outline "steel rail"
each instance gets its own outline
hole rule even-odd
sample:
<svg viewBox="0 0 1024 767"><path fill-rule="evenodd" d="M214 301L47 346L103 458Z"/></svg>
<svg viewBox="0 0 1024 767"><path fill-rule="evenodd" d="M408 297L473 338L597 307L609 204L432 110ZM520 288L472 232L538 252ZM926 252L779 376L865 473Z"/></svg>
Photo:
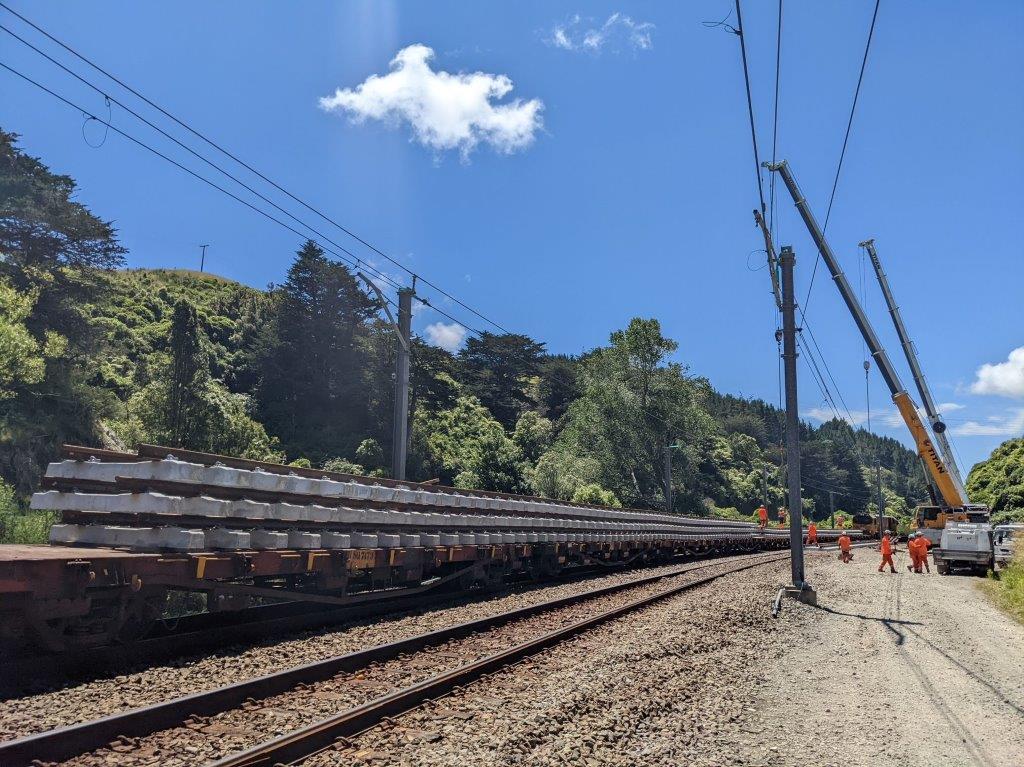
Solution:
<svg viewBox="0 0 1024 767"><path fill-rule="evenodd" d="M352 672L393 658L552 610L722 564L718 561L682 567L674 572L658 574L551 600L464 623L273 673L241 682L84 722L0 743L0 763L6 767L31 764L35 761L58 762L103 747L120 736L139 737L180 725L192 716L210 716L240 706L249 699L262 699L293 689L299 684L317 682L343 672ZM751 566L782 560L786 555L764 552L735 559L758 559ZM714 580L717 575L702 581Z"/></svg>
<svg viewBox="0 0 1024 767"><path fill-rule="evenodd" d="M0 696L8 689L23 687L25 679L55 679L78 675L87 669L91 672L123 667L127 663L154 663L174 657L219 649L226 645L259 640L301 631L325 628L351 622L437 608L459 607L488 598L527 593L556 584L552 582L537 582L524 575L499 588L487 590L412 594L404 589L379 602L358 604L332 609L323 609L315 605L291 602L247 608L239 611L190 614L166 621L175 624L174 629L164 629L159 625L149 634L130 643L93 647L85 654L79 649L44 655L22 655L0 661ZM617 570L624 571L637 566L632 560L605 564L596 559L592 565L582 565L559 577L556 585L569 585ZM715 553L698 555L677 555L676 560L691 556L716 558Z"/></svg>
<svg viewBox="0 0 1024 767"><path fill-rule="evenodd" d="M711 582L721 577L762 565L780 561L786 557L775 556L671 587L574 623L460 667L440 674L404 689L393 692L320 721L308 727L292 732L212 763L209 767L265 767L294 764L336 744L339 740L369 729L384 719L405 713L426 701L446 695L454 689L527 658L585 631L671 596Z"/></svg>

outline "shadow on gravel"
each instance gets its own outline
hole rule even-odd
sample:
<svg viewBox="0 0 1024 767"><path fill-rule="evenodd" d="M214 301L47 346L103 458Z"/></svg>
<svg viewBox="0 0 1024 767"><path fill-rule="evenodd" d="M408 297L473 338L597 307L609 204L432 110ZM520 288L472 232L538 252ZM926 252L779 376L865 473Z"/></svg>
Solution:
<svg viewBox="0 0 1024 767"><path fill-rule="evenodd" d="M839 611L819 604L820 605L813 605L814 608L831 614L848 617L854 617L862 620L878 622L885 624L912 625L922 626L927 624L920 622L874 617L856 613L851 613Z"/></svg>
<svg viewBox="0 0 1024 767"><path fill-rule="evenodd" d="M1001 690L964 665L954 657L914 630L908 630L918 639L966 674L971 678L988 689L1005 704L1022 715L1024 715L1024 709L1009 699L1007 695Z"/></svg>

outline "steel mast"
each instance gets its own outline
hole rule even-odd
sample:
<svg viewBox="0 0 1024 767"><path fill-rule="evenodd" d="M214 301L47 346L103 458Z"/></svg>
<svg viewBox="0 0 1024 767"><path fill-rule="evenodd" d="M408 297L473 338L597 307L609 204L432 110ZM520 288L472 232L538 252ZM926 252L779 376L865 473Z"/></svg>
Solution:
<svg viewBox="0 0 1024 767"><path fill-rule="evenodd" d="M963 498L967 500L967 494L951 446L945 433L946 425L939 414L922 369L913 343L907 330L874 246L874 240L870 239L860 243L867 251L884 297L925 411L931 425L937 446L949 471L950 476Z"/></svg>

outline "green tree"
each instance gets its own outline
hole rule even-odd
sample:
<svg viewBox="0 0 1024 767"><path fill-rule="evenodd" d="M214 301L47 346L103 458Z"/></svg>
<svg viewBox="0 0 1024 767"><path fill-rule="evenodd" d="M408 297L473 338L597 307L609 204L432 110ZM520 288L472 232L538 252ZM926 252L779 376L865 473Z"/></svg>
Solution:
<svg viewBox="0 0 1024 767"><path fill-rule="evenodd" d="M681 509L696 510L701 507L697 474L704 447L715 426L701 404L708 386L704 381L687 377L685 368L664 358L676 347L674 342L662 336L657 321L634 319L626 330L611 334L611 345L588 354L580 363L579 378L583 394L570 405L563 428L554 445L541 458L530 476L534 488L570 499L580 486L593 483L611 492L627 506L662 506L665 490L662 471L665 446L676 442L681 446L673 454L673 489Z"/></svg>
<svg viewBox="0 0 1024 767"><path fill-rule="evenodd" d="M0 409L0 474L25 493L35 487L43 465L55 457L61 442L100 442L97 420L115 404L113 398L97 385L94 360L100 356L103 340L90 317L90 307L104 299L108 287L105 272L123 264L123 248L118 244L113 225L98 218L73 198L76 188L71 178L54 174L37 159L27 155L16 146L17 136L0 130L0 279L18 294L32 297L29 313L13 324L23 326L44 352L45 370L41 380L33 363L17 385L9 389ZM23 352L26 348L24 334L15 332Z"/></svg>
<svg viewBox="0 0 1024 767"><path fill-rule="evenodd" d="M544 415L555 422L564 415L572 402L580 395L577 371L578 361L565 355L550 355L542 359L538 387L538 399Z"/></svg>
<svg viewBox="0 0 1024 767"><path fill-rule="evenodd" d="M495 334L484 332L478 337L469 337L459 357L465 388L467 392L477 397L480 401L507 430L511 430L521 413L537 405L531 394L531 382L539 373L545 345L520 334Z"/></svg>
<svg viewBox="0 0 1024 767"><path fill-rule="evenodd" d="M170 336L170 346L171 360L167 384L166 413L163 418L170 445L180 446L204 442L203 435L207 427L208 407L207 396L210 383L209 356L203 347L195 307L181 299L174 307Z"/></svg>
<svg viewBox="0 0 1024 767"><path fill-rule="evenodd" d="M258 412L269 431L279 438L287 453L304 455L317 462L339 455L351 455L368 432L371 390L365 377L369 362L365 345L368 339L367 323L374 314L374 305L359 288L354 277L343 265L329 261L318 244L309 241L301 248L289 270L286 282L275 293L273 330L261 360L261 380L257 390Z"/></svg>
<svg viewBox="0 0 1024 767"><path fill-rule="evenodd" d="M993 521L1024 521L1024 437L1006 440L994 450L988 459L977 464L971 470L966 481L966 489L972 501L988 505L993 512Z"/></svg>
<svg viewBox="0 0 1024 767"><path fill-rule="evenodd" d="M543 452L549 448L553 439L554 430L552 422L534 411L526 411L519 417L511 438L527 461L534 465Z"/></svg>
<svg viewBox="0 0 1024 767"><path fill-rule="evenodd" d="M527 487L524 477L525 465L521 451L506 434L502 426L476 398L470 395L460 395L453 408L435 413L421 411L416 414L413 444L417 475L439 478L443 484L455 484L462 487L511 492L523 492Z"/></svg>
<svg viewBox="0 0 1024 767"><path fill-rule="evenodd" d="M16 396L15 387L35 385L45 378L45 365L40 344L23 323L31 313L36 297L34 293L17 293L6 280L0 278L0 399L7 399Z"/></svg>
<svg viewBox="0 0 1024 767"><path fill-rule="evenodd" d="M250 400L246 395L233 394L211 376L206 341L200 329L195 308L181 299L175 306L170 332L169 354L154 379L130 398L128 405L129 418L117 425L119 432L129 444L142 441L265 460L281 460L276 443L250 414Z"/></svg>

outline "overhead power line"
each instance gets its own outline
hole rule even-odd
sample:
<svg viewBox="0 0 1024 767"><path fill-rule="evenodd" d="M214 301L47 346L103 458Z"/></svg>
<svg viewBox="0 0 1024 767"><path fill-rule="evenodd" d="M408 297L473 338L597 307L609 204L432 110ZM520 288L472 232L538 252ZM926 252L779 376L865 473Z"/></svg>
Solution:
<svg viewBox="0 0 1024 767"><path fill-rule="evenodd" d="M504 333L511 333L507 329L460 300L431 281L416 273L320 210L286 189L242 159L168 111L129 85L4 3L0 2L0 6L83 62L140 99L192 134L246 169L297 203L337 228L392 264L453 302ZM421 302L470 331L479 333L426 301Z"/></svg>
<svg viewBox="0 0 1024 767"><path fill-rule="evenodd" d="M881 0L876 0L861 64L858 78L854 93L841 151L835 174L833 185L822 230L823 236L827 229L833 204L850 135L861 88L878 15ZM804 313L807 308L821 254L817 253L804 303Z"/></svg>
<svg viewBox="0 0 1024 767"><path fill-rule="evenodd" d="M740 6L740 0L735 0L735 6L737 17L737 28L733 31L740 39L741 54L744 76L749 118L753 147L755 166L755 171L757 180L761 213L765 214L766 208L757 140L749 74L745 43L745 37Z"/></svg>
<svg viewBox="0 0 1024 767"><path fill-rule="evenodd" d="M776 164L777 148L779 99L781 62L781 44L782 34L783 0L779 0L778 4L777 25L776 54L775 80L774 97L772 147L772 165ZM772 172L770 176L769 203L769 227L773 241L775 237L775 186L776 174Z"/></svg>
<svg viewBox="0 0 1024 767"><path fill-rule="evenodd" d="M275 224L304 239L311 239L308 235L227 189L184 165L173 158L107 121L96 116L83 107L5 63L0 60L0 68L4 69L71 108L102 125L108 130L113 132L162 159L184 172L259 214ZM330 253L357 270L369 271L374 277L384 280L394 287L401 287L385 274L370 267L364 262L325 247L325 251ZM465 324L444 311L433 306L425 299L419 299L443 316L476 335L482 335L481 331ZM393 301L386 299L394 306Z"/></svg>

